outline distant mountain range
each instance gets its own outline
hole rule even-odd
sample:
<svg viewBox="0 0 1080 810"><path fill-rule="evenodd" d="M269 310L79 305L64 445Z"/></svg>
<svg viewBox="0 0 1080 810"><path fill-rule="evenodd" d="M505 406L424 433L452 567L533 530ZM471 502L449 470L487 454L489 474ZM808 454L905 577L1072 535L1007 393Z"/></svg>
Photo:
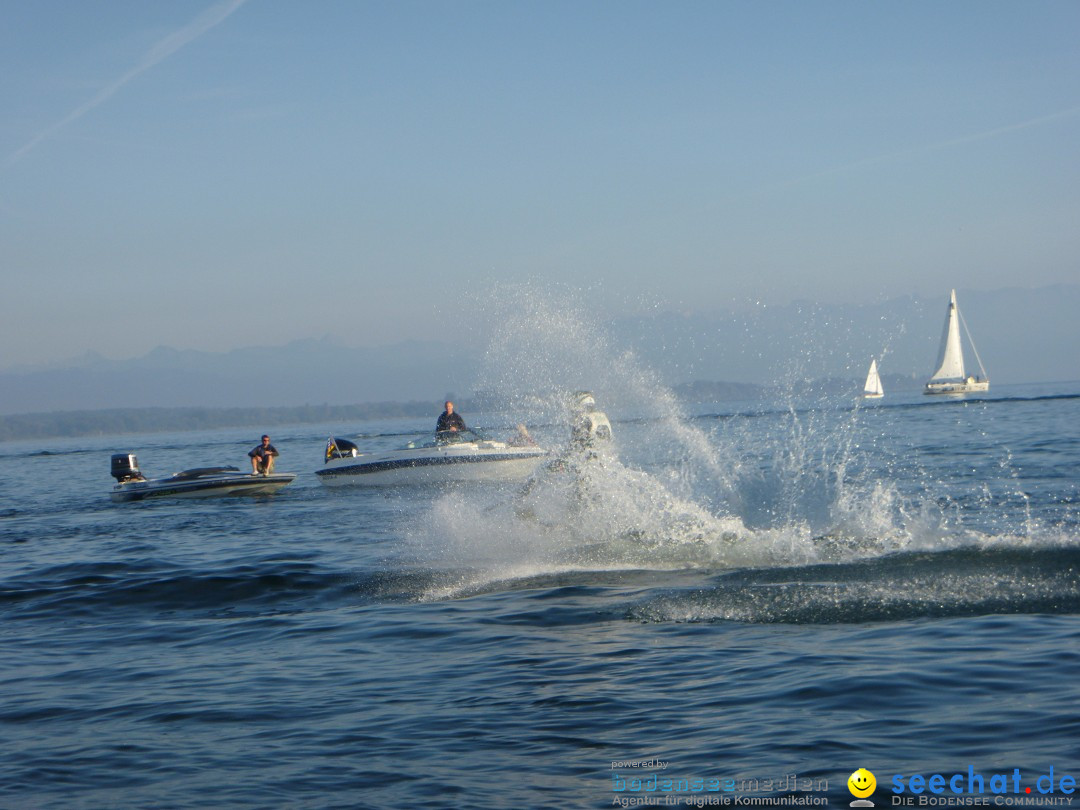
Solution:
<svg viewBox="0 0 1080 810"><path fill-rule="evenodd" d="M346 348L331 338L320 340L299 340L280 347L255 347L215 353L159 347L139 358L113 361L91 353L65 364L55 364L45 368L23 368L0 372L0 414L148 407L256 407L422 400L437 403L444 396L467 389L476 365L476 353L443 343L406 342L385 348Z"/></svg>
<svg viewBox="0 0 1080 810"><path fill-rule="evenodd" d="M474 392L483 349L435 342L406 342L384 347L350 348L330 338L215 353L159 347L141 358L120 361L89 354L66 363L0 370L0 414L106 409L203 407L209 408L295 406L420 401L437 404L447 396L466 398ZM871 357L877 357L887 391L918 387L933 370L949 291L932 300L908 297L862 306L796 302L786 306L687 314L672 312L619 319L610 325L611 345L633 351L641 363L655 369L667 385L682 388L721 381L769 387L786 380L834 378L860 386ZM959 303L993 383L1021 383L1080 379L1080 285L1060 285L1032 290L1015 288L986 292L958 290Z"/></svg>

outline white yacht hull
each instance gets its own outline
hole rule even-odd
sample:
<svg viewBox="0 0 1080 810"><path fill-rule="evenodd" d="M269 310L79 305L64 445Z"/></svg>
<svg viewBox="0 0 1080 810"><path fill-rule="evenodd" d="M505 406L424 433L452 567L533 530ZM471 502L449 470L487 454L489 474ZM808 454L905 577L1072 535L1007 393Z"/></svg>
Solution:
<svg viewBox="0 0 1080 810"><path fill-rule="evenodd" d="M941 394L961 394L983 392L988 391L989 387L989 381L985 380L969 379L965 380L952 382L928 382L925 387L924 393L928 395Z"/></svg>

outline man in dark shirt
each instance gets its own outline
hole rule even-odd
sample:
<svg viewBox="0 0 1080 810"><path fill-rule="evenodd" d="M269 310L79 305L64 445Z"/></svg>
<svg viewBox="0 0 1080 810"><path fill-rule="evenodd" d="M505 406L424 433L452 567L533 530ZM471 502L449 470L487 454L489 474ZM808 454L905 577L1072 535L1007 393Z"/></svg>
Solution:
<svg viewBox="0 0 1080 810"><path fill-rule="evenodd" d="M454 432L466 430L466 426L464 420L460 414L454 411L454 405L452 401L445 401L445 411L438 418L436 429L436 433L450 432Z"/></svg>
<svg viewBox="0 0 1080 810"><path fill-rule="evenodd" d="M251 459L252 465L252 474L255 475L261 474L266 475L273 472L274 462L274 458L278 456L278 452L270 442L270 437L264 434L261 438L261 443L251 450L248 454Z"/></svg>

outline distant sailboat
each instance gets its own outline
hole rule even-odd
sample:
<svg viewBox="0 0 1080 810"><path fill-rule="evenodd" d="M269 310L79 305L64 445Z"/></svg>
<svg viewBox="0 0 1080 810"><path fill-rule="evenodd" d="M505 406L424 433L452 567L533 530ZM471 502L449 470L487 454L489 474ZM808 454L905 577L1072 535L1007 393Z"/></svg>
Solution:
<svg viewBox="0 0 1080 810"><path fill-rule="evenodd" d="M876 359L872 359L864 387L863 398L882 398L884 392L876 364Z"/></svg>
<svg viewBox="0 0 1080 810"><path fill-rule="evenodd" d="M927 382L924 390L924 394L958 394L987 391L989 387L988 377L979 357L973 341L957 305L955 290L952 289L942 338L937 370ZM970 376L965 373L963 354L960 333L960 324L962 324L980 369L982 377Z"/></svg>

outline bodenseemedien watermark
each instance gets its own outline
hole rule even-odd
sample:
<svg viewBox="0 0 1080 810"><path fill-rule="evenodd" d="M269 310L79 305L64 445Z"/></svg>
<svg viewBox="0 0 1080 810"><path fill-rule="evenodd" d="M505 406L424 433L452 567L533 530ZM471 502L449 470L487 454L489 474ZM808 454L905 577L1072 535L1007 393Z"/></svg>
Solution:
<svg viewBox="0 0 1080 810"><path fill-rule="evenodd" d="M718 806L743 807L806 807L827 805L828 780L801 777L794 773L771 777L681 776L665 774L671 763L656 757L611 761L612 805L623 807L656 806L686 806L695 807Z"/></svg>

